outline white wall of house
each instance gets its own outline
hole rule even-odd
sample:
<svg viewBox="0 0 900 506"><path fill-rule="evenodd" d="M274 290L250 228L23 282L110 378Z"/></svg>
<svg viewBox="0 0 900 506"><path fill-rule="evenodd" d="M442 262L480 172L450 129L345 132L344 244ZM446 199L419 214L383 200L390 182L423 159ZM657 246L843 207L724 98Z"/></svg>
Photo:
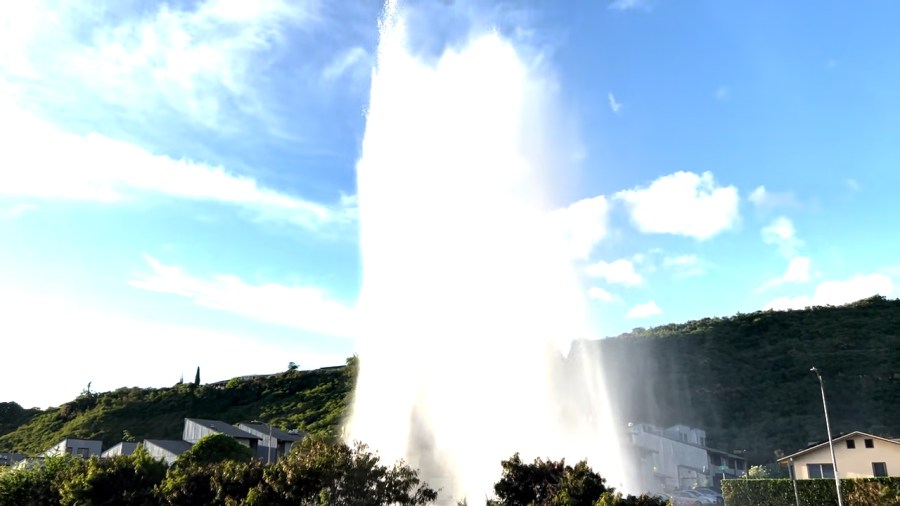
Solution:
<svg viewBox="0 0 900 506"><path fill-rule="evenodd" d="M882 464L888 476L900 476L900 443L863 434L856 433L836 439L833 443L838 472L841 478L852 478L871 477L875 476L876 464ZM827 476L827 470L831 469L832 463L829 445L825 443L807 451L793 456L793 463L797 479L821 478L822 467L826 469L826 477L833 477L833 474ZM871 447L867 447L867 440L871 442Z"/></svg>
<svg viewBox="0 0 900 506"><path fill-rule="evenodd" d="M102 448L102 441L67 438L47 450L40 455L45 456L54 456L66 454L70 454L84 458L88 458L92 456L100 456Z"/></svg>

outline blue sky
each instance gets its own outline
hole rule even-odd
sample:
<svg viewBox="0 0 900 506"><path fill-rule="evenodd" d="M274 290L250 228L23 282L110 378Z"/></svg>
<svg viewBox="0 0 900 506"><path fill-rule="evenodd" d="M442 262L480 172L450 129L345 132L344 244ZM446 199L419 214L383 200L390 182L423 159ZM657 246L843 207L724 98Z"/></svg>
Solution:
<svg viewBox="0 0 900 506"><path fill-rule="evenodd" d="M47 0L9 7L0 22L0 247L1 375L29 381L0 381L0 400L43 406L65 402L93 381L93 389L171 385L200 365L204 381L283 370L290 360L307 367L337 364L354 352L354 306L361 282L355 164L361 153L381 6L376 2L277 1L110 2L103 6ZM759 310L843 303L877 293L894 298L900 275L896 226L900 149L900 69L894 53L900 38L892 23L900 8L891 2L753 2L618 0L610 2L401 2L408 25L410 51L429 62L486 30L497 30L556 84L556 113L571 163L550 168L553 204L568 235L595 336L614 335L639 327Z"/></svg>

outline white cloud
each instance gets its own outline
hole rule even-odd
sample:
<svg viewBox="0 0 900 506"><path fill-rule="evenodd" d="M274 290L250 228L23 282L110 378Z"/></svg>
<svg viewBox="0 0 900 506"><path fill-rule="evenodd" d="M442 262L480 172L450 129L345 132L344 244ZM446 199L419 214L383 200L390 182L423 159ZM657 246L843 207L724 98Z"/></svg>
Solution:
<svg viewBox="0 0 900 506"><path fill-rule="evenodd" d="M796 255L797 250L802 246L803 242L796 237L796 232L793 223L786 217L782 216L777 218L770 224L762 229L761 233L764 243L777 246L782 255L790 258Z"/></svg>
<svg viewBox="0 0 900 506"><path fill-rule="evenodd" d="M320 288L305 286L289 286L271 283L258 285L250 284L233 275L216 275L209 279L201 279L185 273L181 268L174 266L165 266L152 257L146 256L146 260L152 270L152 274L140 276L128 283L141 289L186 297L201 306L242 315L262 322L296 328L321 334L342 337L353 337L354 314L352 308L331 299Z"/></svg>
<svg viewBox="0 0 900 506"><path fill-rule="evenodd" d="M122 200L143 193L160 194L178 198L226 203L238 206L251 212L256 219L285 222L316 230L326 224L352 220L352 206L339 204L328 206L312 202L267 188L251 178L231 173L225 169L187 160L178 160L153 154L137 146L95 134L82 136L63 132L0 100L0 132L7 144L0 156L0 196L8 196L112 202Z"/></svg>
<svg viewBox="0 0 900 506"><path fill-rule="evenodd" d="M586 259L594 248L607 234L607 228L609 205L607 199L603 196L594 197L580 200L564 208L552 211L549 217L552 223L563 235L563 239L572 258L581 259Z"/></svg>
<svg viewBox="0 0 900 506"><path fill-rule="evenodd" d="M621 103L617 102L613 94L610 92L608 95L608 100L610 108L615 114L620 114L622 107L623 107Z"/></svg>
<svg viewBox="0 0 900 506"><path fill-rule="evenodd" d="M639 9L642 10L650 10L650 0L614 0L609 5L609 9L623 11Z"/></svg>
<svg viewBox="0 0 900 506"><path fill-rule="evenodd" d="M727 86L721 86L716 89L714 95L717 101L726 101L730 99L731 95L731 89Z"/></svg>
<svg viewBox="0 0 900 506"><path fill-rule="evenodd" d="M764 309L784 310L793 309L801 309L814 306L837 305L842 305L875 295L891 296L893 289L893 283L891 278L883 274L871 274L867 275L859 275L843 281L826 281L819 284L811 296L805 295L794 297L782 297L774 300L767 304Z"/></svg>
<svg viewBox="0 0 900 506"><path fill-rule="evenodd" d="M635 271L632 261L624 259L620 259L609 263L604 261L600 261L587 267L586 271L589 276L598 277L605 280L610 283L628 286L633 286L640 285L643 281L642 276Z"/></svg>
<svg viewBox="0 0 900 506"><path fill-rule="evenodd" d="M758 291L764 291L786 283L804 283L810 281L810 270L811 260L807 257L795 257L790 261L785 273L781 276L770 280L760 287Z"/></svg>
<svg viewBox="0 0 900 506"><path fill-rule="evenodd" d="M320 19L318 1L265 0L254 2L231 0L211 0L184 7L163 3L151 4L157 9L128 11L124 4L102 9L79 4L46 0L31 2L33 8L21 8L22 16L4 16L15 29L0 37L4 53L19 55L0 59L0 77L5 74L33 79L48 85L31 87L33 91L40 88L56 94L63 85L69 94L87 93L92 98L133 111L152 113L161 108L167 108L196 123L218 130L240 123L228 113L234 111L266 121L271 119L263 93L268 68L277 50L286 45L288 28L311 26Z"/></svg>
<svg viewBox="0 0 900 506"><path fill-rule="evenodd" d="M626 315L627 318L644 318L660 314L663 312L652 299L646 303L634 306Z"/></svg>
<svg viewBox="0 0 900 506"><path fill-rule="evenodd" d="M674 271L677 276L684 277L696 276L704 273L703 269L700 265L699 258L693 254L688 254L671 257L665 257L663 260L663 266Z"/></svg>
<svg viewBox="0 0 900 506"><path fill-rule="evenodd" d="M664 233L689 236L701 240L707 239L735 225L739 216L738 205L739 201L737 189L733 186L721 187L716 185L712 173L704 172L701 176L690 172L679 172L656 179L648 188L638 188L618 192L614 197L625 202L629 209L632 221L639 230L646 233Z"/></svg>
<svg viewBox="0 0 900 506"><path fill-rule="evenodd" d="M616 296L608 291L602 288L598 287L590 287L588 291L588 296L590 299L597 300L605 302L611 302L616 300Z"/></svg>

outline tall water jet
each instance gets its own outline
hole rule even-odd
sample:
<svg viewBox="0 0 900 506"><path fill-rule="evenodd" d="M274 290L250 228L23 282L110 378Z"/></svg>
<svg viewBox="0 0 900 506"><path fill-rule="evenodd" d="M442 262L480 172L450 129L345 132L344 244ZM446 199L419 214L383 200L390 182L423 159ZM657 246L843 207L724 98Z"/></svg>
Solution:
<svg viewBox="0 0 900 506"><path fill-rule="evenodd" d="M522 58L513 45L495 32L473 37L461 50L448 50L435 62L426 63L407 50L405 21L394 2L388 2L382 20L378 60L373 76L362 154L357 167L363 282L358 304L360 370L347 438L364 441L389 460L402 458L419 468L448 504L465 497L473 504L489 495L500 474L500 461L519 451L523 457L585 458L613 484L622 483L619 447L598 368L589 364L573 377L561 358L572 339L588 336L582 291L549 208L554 204L544 190L553 171L554 135L548 102L554 86Z"/></svg>

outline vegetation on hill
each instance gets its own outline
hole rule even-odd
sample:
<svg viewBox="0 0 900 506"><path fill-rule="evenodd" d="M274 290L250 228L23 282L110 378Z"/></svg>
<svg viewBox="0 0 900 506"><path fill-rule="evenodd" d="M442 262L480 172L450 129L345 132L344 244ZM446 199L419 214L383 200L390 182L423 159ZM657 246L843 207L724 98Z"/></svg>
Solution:
<svg viewBox="0 0 900 506"><path fill-rule="evenodd" d="M614 338L574 343L567 365L574 378L581 353L597 354L612 396L613 410L620 423L643 422L666 426L681 423L706 429L708 445L747 455L752 465L772 462L777 455L791 453L826 437L817 378L809 369L814 365L823 372L834 434L859 430L883 436L900 437L900 301L874 297L845 306L780 312L764 311L636 330ZM294 367L283 373L205 385L182 384L160 389L123 388L102 394L86 392L70 403L46 410L25 410L13 403L0 404L0 450L41 451L67 436L102 439L107 447L130 435L136 440L147 438L180 438L184 417L211 418L233 422L257 419L314 433L335 432L346 411L355 379L356 359L351 358L347 367L298 372Z"/></svg>
<svg viewBox="0 0 900 506"><path fill-rule="evenodd" d="M31 454L41 452L66 437L104 440L104 449L126 438L140 441L147 438L181 439L184 417L217 419L232 423L243 421L260 420L285 428L298 429L311 433L329 433L337 430L347 409L356 373L356 358L350 358L347 367L328 368L309 371L289 370L283 373L202 385L180 383L172 387L155 389L123 388L103 393L84 392L73 401L47 410L23 410L13 403L0 412L0 451L20 451Z"/></svg>
<svg viewBox="0 0 900 506"><path fill-rule="evenodd" d="M900 437L900 301L874 297L844 306L830 306L791 311L764 311L724 318L712 318L639 330L611 339L578 343L570 356L599 351L616 412L622 422L646 422L666 426L681 423L706 429L709 444L724 450L744 452L753 464L773 461L777 455L793 453L813 442L827 440L818 380L810 370L813 365L823 372L833 435L859 430L883 436Z"/></svg>

